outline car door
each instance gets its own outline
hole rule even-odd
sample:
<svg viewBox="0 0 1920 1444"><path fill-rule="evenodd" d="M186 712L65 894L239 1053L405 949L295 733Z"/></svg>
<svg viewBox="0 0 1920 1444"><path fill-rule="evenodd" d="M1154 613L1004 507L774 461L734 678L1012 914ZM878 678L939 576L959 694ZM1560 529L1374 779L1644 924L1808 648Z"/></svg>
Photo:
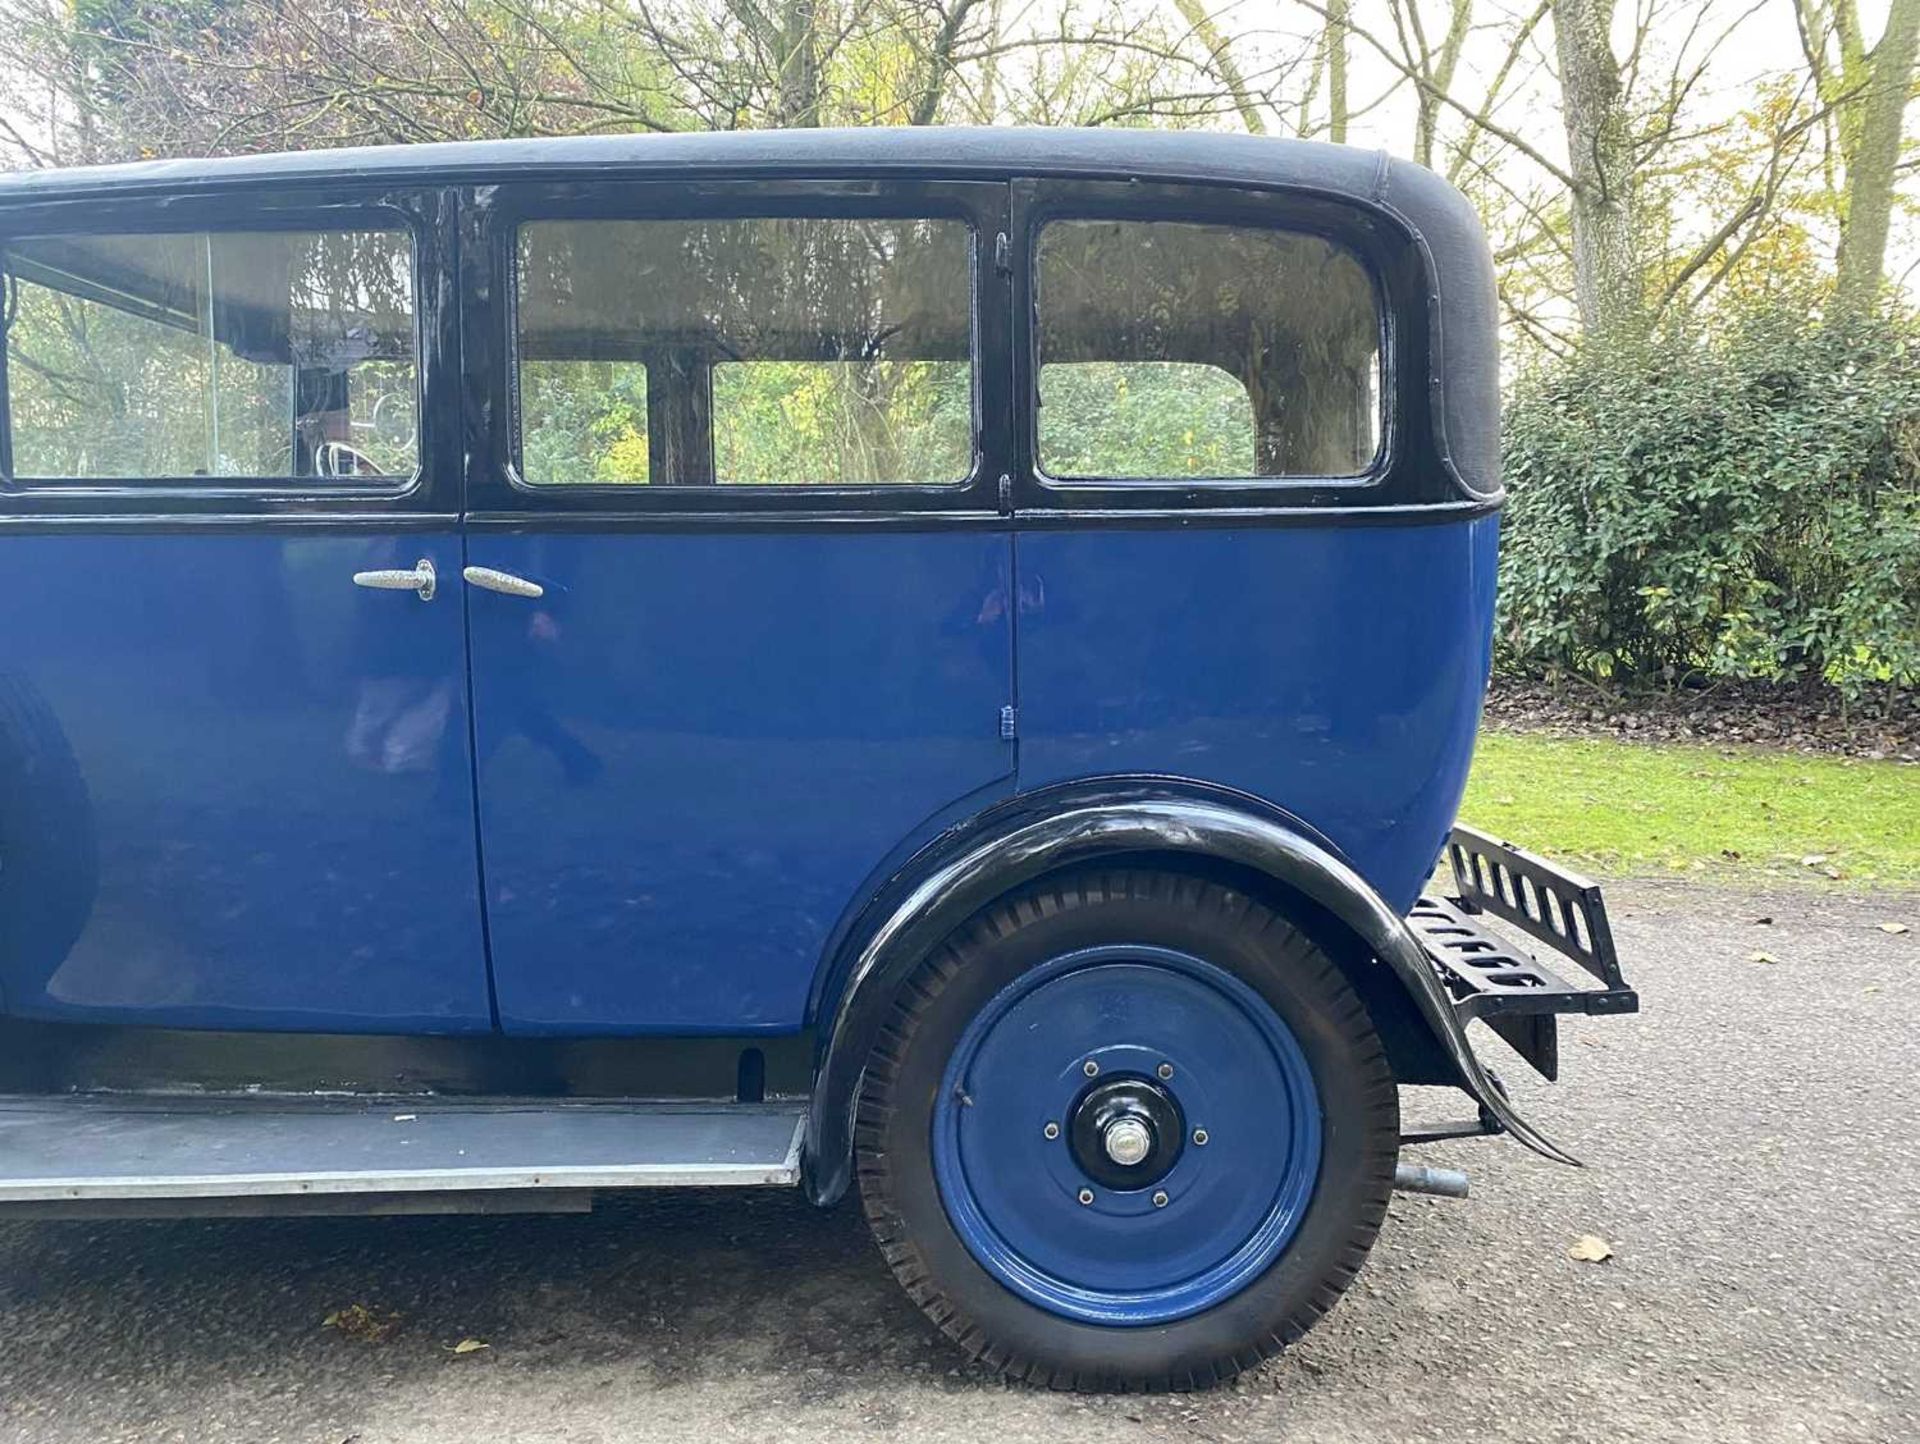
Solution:
<svg viewBox="0 0 1920 1444"><path fill-rule="evenodd" d="M126 196L0 213L9 291L0 544L10 603L0 638L0 996L15 1016L183 1027L394 1032L489 1030L492 1024L478 897L459 574L457 384L448 373L458 314L437 302L439 263L453 240L452 199L441 192Z"/></svg>
<svg viewBox="0 0 1920 1444"><path fill-rule="evenodd" d="M822 953L847 910L916 840L1012 788L1010 538L997 500L1006 462L1005 279L993 263L1007 203L1004 186L779 183L654 186L610 182L592 189L503 188L474 199L468 246L494 263L468 314L469 348L482 336L504 363L472 366L471 414L501 419L470 483L468 602L487 921L501 1023L508 1032L780 1032L802 1027Z"/></svg>

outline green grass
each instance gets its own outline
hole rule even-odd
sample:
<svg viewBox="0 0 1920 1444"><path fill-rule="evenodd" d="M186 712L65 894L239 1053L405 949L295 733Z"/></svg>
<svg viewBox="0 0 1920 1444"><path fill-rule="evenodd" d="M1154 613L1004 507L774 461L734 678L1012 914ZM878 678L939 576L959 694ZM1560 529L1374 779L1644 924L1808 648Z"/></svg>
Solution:
<svg viewBox="0 0 1920 1444"><path fill-rule="evenodd" d="M1730 880L1766 875L1811 880L1903 886L1920 883L1920 769L1910 765L1705 746L1660 745L1494 733L1482 735L1461 815L1462 820L1524 846L1598 871L1631 874L1723 875Z"/></svg>

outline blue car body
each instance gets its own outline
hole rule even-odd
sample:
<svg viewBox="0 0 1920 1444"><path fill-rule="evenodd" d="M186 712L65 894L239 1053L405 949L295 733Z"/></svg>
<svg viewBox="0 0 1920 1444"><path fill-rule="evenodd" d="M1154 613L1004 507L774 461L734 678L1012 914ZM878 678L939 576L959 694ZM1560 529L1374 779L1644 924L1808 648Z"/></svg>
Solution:
<svg viewBox="0 0 1920 1444"><path fill-rule="evenodd" d="M1010 799L1058 784L1118 777L1185 778L1265 799L1325 844L1398 912L1410 906L1447 836L1465 780L1489 658L1499 494L1491 460L1487 283L1465 207L1424 173L1322 149L1182 137L996 136L992 152L955 137L846 137L467 147L29 176L0 181L0 229L9 234L343 223L375 213L413 233L420 369L418 468L405 484L346 495L293 480L243 485L151 476L113 483L11 474L0 497L0 548L14 601L0 644L0 678L36 720L14 737L14 773L72 776L53 816L63 868L5 923L0 999L13 1017L191 1029L504 1035L783 1034L820 1025L837 948L890 875L942 833ZM979 240L979 425L968 481L882 500L818 486L694 500L656 488L643 504L525 485L508 454L500 276L475 260L526 214L687 209L690 188L665 179L703 174L716 207L873 206L877 165L899 176L902 195L968 220ZM1051 207L1189 209L1196 184L1225 214L1346 224L1379 254L1393 372L1388 440L1367 476L1341 481L1061 489L1039 477L1028 439L1024 269L1007 261ZM351 574L428 561L443 581L430 604L347 585ZM466 565L532 578L545 593L537 605L457 584ZM412 731L372 756L368 715L405 716ZM1449 390L1428 392L1423 373L1451 346ZM1435 292L1459 335L1424 325Z"/></svg>

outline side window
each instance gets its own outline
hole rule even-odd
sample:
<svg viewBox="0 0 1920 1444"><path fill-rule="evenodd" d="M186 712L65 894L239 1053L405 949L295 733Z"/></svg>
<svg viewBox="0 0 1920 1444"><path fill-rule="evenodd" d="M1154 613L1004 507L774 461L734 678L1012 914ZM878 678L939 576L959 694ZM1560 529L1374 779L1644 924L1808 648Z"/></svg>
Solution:
<svg viewBox="0 0 1920 1444"><path fill-rule="evenodd" d="M396 480L411 476L418 462L418 395L411 237L403 230L289 230L35 237L6 242L8 405L14 476L22 481L351 478Z"/></svg>
<svg viewBox="0 0 1920 1444"><path fill-rule="evenodd" d="M873 486L962 483L973 468L972 237L966 222L942 219L770 217L669 220L545 220L521 225L517 240L518 466L531 485L581 483Z"/></svg>
<svg viewBox="0 0 1920 1444"><path fill-rule="evenodd" d="M1059 479L1149 480L1353 476L1367 471L1380 446L1380 318L1372 278L1351 252L1313 235L1274 229L1168 221L1079 219L1050 222L1040 230L1034 276L1038 351L1038 456L1042 472Z"/></svg>

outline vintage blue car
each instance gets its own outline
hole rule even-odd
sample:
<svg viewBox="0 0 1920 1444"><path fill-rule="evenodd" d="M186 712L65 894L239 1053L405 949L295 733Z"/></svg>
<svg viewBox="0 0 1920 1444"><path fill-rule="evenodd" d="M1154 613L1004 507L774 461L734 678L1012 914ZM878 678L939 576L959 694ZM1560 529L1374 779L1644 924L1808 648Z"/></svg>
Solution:
<svg viewBox="0 0 1920 1444"><path fill-rule="evenodd" d="M1464 1192L1460 1175L1399 1162L1430 1137L1498 1133L1572 1161L1518 1115L1465 1036L1476 1018L1552 1078L1558 1014L1633 1011L1595 887L1455 824L1488 674L1500 503L1495 296L1487 247L1467 202L1418 166L1340 147L1194 134L895 130L503 142L137 165L0 178L5 340L0 399L0 1214L585 1209L597 1191L666 1185L800 1185L825 1206L857 1185L883 1254L912 1298L964 1351L1015 1377L1084 1389L1203 1386L1280 1349L1330 1309L1371 1248L1395 1185ZM1402 1130L1400 1087L1454 1085L1471 1116L1455 1128ZM1573 963L1576 987L1485 925L1490 913ZM1421 897L1444 853L1453 895Z"/></svg>

